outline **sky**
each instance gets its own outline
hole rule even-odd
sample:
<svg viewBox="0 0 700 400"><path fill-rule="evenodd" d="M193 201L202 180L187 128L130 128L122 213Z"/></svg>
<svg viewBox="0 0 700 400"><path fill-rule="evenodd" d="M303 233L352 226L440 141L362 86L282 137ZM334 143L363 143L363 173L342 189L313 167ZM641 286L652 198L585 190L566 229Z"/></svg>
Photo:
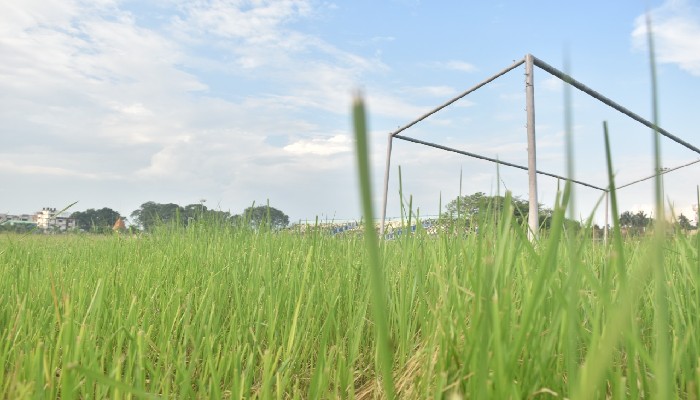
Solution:
<svg viewBox="0 0 700 400"><path fill-rule="evenodd" d="M388 134L531 53L554 67L567 70L576 79L645 118L652 119L652 88L644 13L651 15L657 64L659 126L700 147L700 4L697 0L552 2L546 1L456 1L386 0L382 1L272 0L5 0L0 5L0 213L32 213L44 207L62 208L76 201L71 211L109 207L127 216L147 201L185 205L202 202L208 207L237 213L254 204L268 203L289 215L292 221L359 219L360 211L350 112L353 94L360 90L365 98L369 117L375 212L379 216ZM524 67L518 68L405 131L404 135L527 166ZM394 139L387 216L400 216L399 166L404 200L423 216L434 215L460 193L512 194L528 198L527 172ZM652 131L573 89L571 99L574 178L600 186L607 186L602 123L608 120L616 181L621 184L653 174ZM564 84L541 69L534 70L538 170L566 175ZM665 196L676 214L693 215L700 164L664 175ZM619 209L653 213L653 180L619 191ZM579 186L575 192L576 215L602 222L601 192ZM664 138L662 142L662 165L668 169L698 159L700 155ZM539 177L538 200L551 208L559 184L554 178Z"/></svg>

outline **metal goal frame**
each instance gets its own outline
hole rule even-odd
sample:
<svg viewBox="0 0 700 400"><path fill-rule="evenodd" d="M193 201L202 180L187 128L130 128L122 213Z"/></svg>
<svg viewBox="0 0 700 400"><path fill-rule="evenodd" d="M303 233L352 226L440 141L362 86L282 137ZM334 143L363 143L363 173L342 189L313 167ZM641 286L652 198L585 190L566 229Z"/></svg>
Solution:
<svg viewBox="0 0 700 400"><path fill-rule="evenodd" d="M387 152L384 179L383 199L380 232L382 237L384 236L393 139L398 139L464 155L470 157L492 162L528 171L529 191L528 195L529 203L529 211L528 220L530 240L536 238L538 234L539 226L537 187L537 175L543 175L560 179L569 180L573 183L599 190L605 194L605 231L604 236L607 240L608 221L609 187L601 187L582 181L572 179L544 171L536 170L535 116L534 87L534 68L535 66L621 113L700 155L700 149L647 120L573 78L531 54L526 54L525 57L515 62L511 65L409 123L388 134ZM400 134L408 129L473 92L524 64L525 66L525 81L527 122L526 126L527 136L528 166L523 166L492 158L487 156L413 138ZM698 163L700 159L688 163L659 171L654 174L617 187L615 189L621 189L664 174Z"/></svg>

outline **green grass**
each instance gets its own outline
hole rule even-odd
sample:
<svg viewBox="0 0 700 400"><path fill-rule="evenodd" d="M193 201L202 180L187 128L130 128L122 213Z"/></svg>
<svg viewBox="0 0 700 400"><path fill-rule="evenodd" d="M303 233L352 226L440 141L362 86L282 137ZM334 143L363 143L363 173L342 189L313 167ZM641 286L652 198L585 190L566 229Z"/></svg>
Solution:
<svg viewBox="0 0 700 400"><path fill-rule="evenodd" d="M170 398L371 398L385 393L377 373L377 339L372 307L372 271L367 268L363 237L244 231L201 224L185 229L165 229L144 237L44 236L0 235L0 361L0 398L145 398L149 395ZM385 320L393 357L391 367L397 398L440 398L450 395L478 398L531 398L553 392L570 398L571 365L586 383L577 398L648 397L655 393L655 287L648 261L654 249L654 238L622 242L623 258L582 232L573 248L563 238L574 233L555 228L534 248L527 239L525 230L505 217L495 225L484 221L478 235L429 237L422 233L383 244L378 252L384 280ZM665 242L664 262L667 282L672 391L682 398L697 398L700 312L699 268L696 239L677 236ZM571 275L576 277L578 293L569 293ZM563 218L564 205L559 205L554 219ZM572 275L571 260L576 260L577 274ZM612 266L624 259L622 270Z"/></svg>

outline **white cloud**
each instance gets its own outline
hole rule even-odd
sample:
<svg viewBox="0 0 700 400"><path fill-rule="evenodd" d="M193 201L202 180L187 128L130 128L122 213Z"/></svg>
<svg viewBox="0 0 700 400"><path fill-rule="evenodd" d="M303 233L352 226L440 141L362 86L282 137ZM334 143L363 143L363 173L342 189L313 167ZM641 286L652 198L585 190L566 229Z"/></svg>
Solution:
<svg viewBox="0 0 700 400"><path fill-rule="evenodd" d="M187 20L179 19L175 21L187 30L196 29L203 33L209 33L219 36L243 39L258 43L263 43L279 39L283 36L279 28L285 23L308 15L312 12L311 2L304 0L264 0L258 1L252 6L247 5L245 1L233 1L212 0L196 2L183 2L181 6L187 15Z"/></svg>
<svg viewBox="0 0 700 400"><path fill-rule="evenodd" d="M328 156L340 153L350 152L352 148L352 142L348 135L338 134L331 137L320 137L316 138L299 140L284 147L284 150L292 154L299 155L311 155Z"/></svg>
<svg viewBox="0 0 700 400"><path fill-rule="evenodd" d="M316 13L310 1L291 1L287 2L261 1L258 10L241 11L242 7L236 2L207 1L184 6L185 15L177 18L172 28L201 46L212 46L218 51L233 58L231 68L218 67L232 75L243 74L242 70L251 70L246 77L259 80L268 79L279 85L273 95L284 107L296 110L316 109L339 115L346 115L351 95L358 87L363 87L372 106L372 114L406 119L413 118L425 109L406 101L399 91L395 92L367 83L373 74L386 74L390 69L378 58L366 58L340 49L318 37L310 35L288 28L285 23L305 18L314 18ZM256 19L258 14L262 15L255 24L247 23L240 27L230 28L233 21L242 18ZM437 91L446 92L445 88L433 88L433 94ZM331 7L325 4L320 7Z"/></svg>
<svg viewBox="0 0 700 400"><path fill-rule="evenodd" d="M682 69L696 76L700 76L700 7L695 3L683 0L669 0L661 6L651 11L652 33L658 62L676 64ZM646 15L641 15L635 21L635 27L632 33L633 44L636 49L646 51L647 47L647 38Z"/></svg>
<svg viewBox="0 0 700 400"><path fill-rule="evenodd" d="M123 113L128 115L139 116L149 116L153 115L153 112L140 103L134 103L127 105L115 106L117 110L121 111Z"/></svg>
<svg viewBox="0 0 700 400"><path fill-rule="evenodd" d="M90 179L98 179L98 175L94 173L76 171L60 167L39 165L34 165L23 163L20 164L6 160L2 160L0 163L0 171L15 174L38 175L58 176L65 177L74 177Z"/></svg>
<svg viewBox="0 0 700 400"><path fill-rule="evenodd" d="M538 84L544 89L548 91L556 92L560 92L563 88L563 84L562 80L555 76L551 76L544 79ZM522 98L524 99L524 93Z"/></svg>
<svg viewBox="0 0 700 400"><path fill-rule="evenodd" d="M22 23L18 29L0 38L0 56L5 60L0 67L0 105L14 111L2 117L7 126L25 130L29 120L54 141L79 140L80 137L105 139L106 143L129 143L162 142L182 133L177 121L173 121L171 113L186 103L189 92L207 89L198 79L175 66L185 59L175 43L154 32L137 26L128 12L117 10L110 4L71 2L62 2L52 14L29 3L25 8L11 8L9 14L3 14L1 25L20 14Z"/></svg>
<svg viewBox="0 0 700 400"><path fill-rule="evenodd" d="M387 93L377 92L368 92L366 102L368 110L373 114L394 117L407 122L419 117L430 109L435 105L425 106L417 106L402 100L402 99Z"/></svg>
<svg viewBox="0 0 700 400"><path fill-rule="evenodd" d="M455 60L448 61L442 62L437 62L430 64L433 68L452 70L456 71L469 73L476 72L478 69L474 65L470 63L465 61Z"/></svg>

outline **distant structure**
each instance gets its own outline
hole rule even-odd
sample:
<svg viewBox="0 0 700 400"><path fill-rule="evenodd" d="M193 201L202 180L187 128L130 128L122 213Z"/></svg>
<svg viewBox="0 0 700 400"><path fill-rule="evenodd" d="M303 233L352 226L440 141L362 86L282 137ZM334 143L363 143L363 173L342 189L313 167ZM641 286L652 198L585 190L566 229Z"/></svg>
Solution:
<svg viewBox="0 0 700 400"><path fill-rule="evenodd" d="M26 214L17 215L5 214L0 214L0 225L13 226L25 226L29 228L32 228L36 226L34 215Z"/></svg>
<svg viewBox="0 0 700 400"><path fill-rule="evenodd" d="M114 232L122 232L126 230L126 227L124 221L120 216L116 221L112 229L113 229Z"/></svg>
<svg viewBox="0 0 700 400"><path fill-rule="evenodd" d="M10 214L0 214L0 225L11 226L25 226L31 228L37 228L46 231L63 232L77 228L77 223L76 219L72 218L67 214L57 214L56 208L45 207L41 210L33 214L20 214L16 215Z"/></svg>
<svg viewBox="0 0 700 400"><path fill-rule="evenodd" d="M38 228L46 231L51 230L63 232L64 231L75 229L77 225L76 219L72 218L67 214L57 214L56 208L45 207L41 210L34 214L33 218Z"/></svg>

